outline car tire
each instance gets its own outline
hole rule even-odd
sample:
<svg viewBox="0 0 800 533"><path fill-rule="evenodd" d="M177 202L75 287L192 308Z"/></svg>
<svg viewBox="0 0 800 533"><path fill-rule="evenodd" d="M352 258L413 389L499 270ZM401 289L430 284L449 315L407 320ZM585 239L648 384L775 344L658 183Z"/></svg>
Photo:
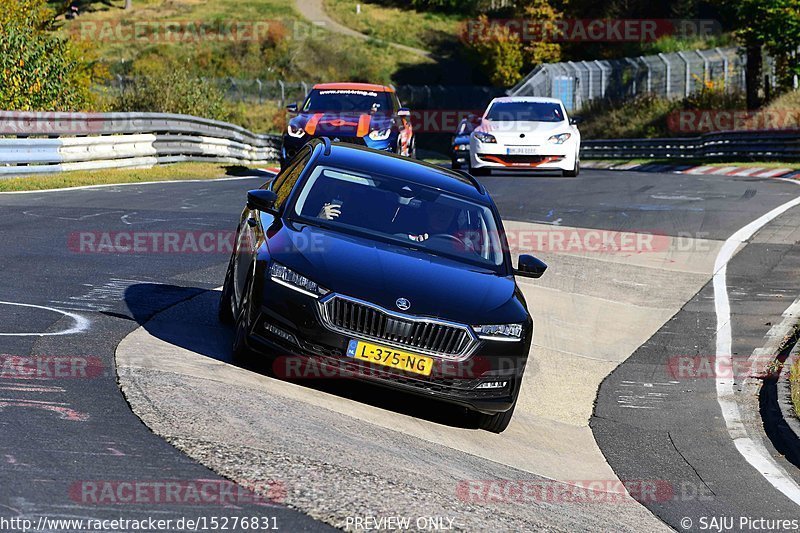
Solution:
<svg viewBox="0 0 800 533"><path fill-rule="evenodd" d="M491 174L491 170L487 168L472 168L471 167L470 172L473 176L488 176Z"/></svg>
<svg viewBox="0 0 800 533"><path fill-rule="evenodd" d="M222 324L230 326L235 323L235 319L232 304L233 304L231 294L231 280L232 262L227 270L220 298L218 310L218 316L219 320Z"/></svg>
<svg viewBox="0 0 800 533"><path fill-rule="evenodd" d="M477 423L480 429L499 434L506 430L513 416L516 405L516 398L511 408L507 411L493 414L476 413Z"/></svg>
<svg viewBox="0 0 800 533"><path fill-rule="evenodd" d="M458 161L457 158L453 158L452 160L451 167L453 170L459 170L461 169L461 165Z"/></svg>
<svg viewBox="0 0 800 533"><path fill-rule="evenodd" d="M577 177L580 173L580 163L578 159L576 157L575 164L573 170L563 170L562 172L562 176L565 177Z"/></svg>
<svg viewBox="0 0 800 533"><path fill-rule="evenodd" d="M242 297L241 308L236 319L234 338L232 346L232 359L234 363L240 366L249 367L253 366L255 359L255 354L247 344L248 326L251 311L250 296L252 279L248 279Z"/></svg>

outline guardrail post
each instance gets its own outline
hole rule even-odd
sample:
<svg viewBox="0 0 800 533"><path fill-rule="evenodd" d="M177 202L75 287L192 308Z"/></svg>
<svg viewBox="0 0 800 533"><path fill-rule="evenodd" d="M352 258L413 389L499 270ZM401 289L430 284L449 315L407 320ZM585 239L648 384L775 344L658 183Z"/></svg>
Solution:
<svg viewBox="0 0 800 533"><path fill-rule="evenodd" d="M255 80L258 86L258 100L259 104L263 104L262 93L262 84L261 80L257 78L256 80Z"/></svg>
<svg viewBox="0 0 800 533"><path fill-rule="evenodd" d="M283 81L282 80L278 80L279 88L280 86L281 95L280 100L281 104L280 105L281 107L285 107L285 85Z"/></svg>

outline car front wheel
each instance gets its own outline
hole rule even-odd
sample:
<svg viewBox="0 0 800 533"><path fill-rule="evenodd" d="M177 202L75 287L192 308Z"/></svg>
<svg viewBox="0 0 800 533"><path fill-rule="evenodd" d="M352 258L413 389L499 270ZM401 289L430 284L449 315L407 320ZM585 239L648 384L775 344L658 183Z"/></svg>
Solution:
<svg viewBox="0 0 800 533"><path fill-rule="evenodd" d="M516 405L516 399L513 405L508 411L492 414L476 413L477 424L480 429L499 434L506 430L513 416Z"/></svg>
<svg viewBox="0 0 800 533"><path fill-rule="evenodd" d="M247 340L251 309L251 291L252 277L245 285L245 290L243 293L240 308L236 320L234 338L232 348L232 361L238 365L247 367L253 365L255 359L254 353L247 344Z"/></svg>
<svg viewBox="0 0 800 533"><path fill-rule="evenodd" d="M572 170L563 170L561 174L565 177L576 177L579 175L580 171L580 163L578 158L576 156L574 167Z"/></svg>

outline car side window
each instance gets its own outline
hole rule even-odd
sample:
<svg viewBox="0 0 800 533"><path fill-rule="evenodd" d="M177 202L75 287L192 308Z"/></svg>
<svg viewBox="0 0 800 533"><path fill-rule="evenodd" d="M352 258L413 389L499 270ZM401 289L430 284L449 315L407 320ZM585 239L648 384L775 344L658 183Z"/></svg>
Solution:
<svg viewBox="0 0 800 533"><path fill-rule="evenodd" d="M294 163L280 176L278 177L273 185L272 190L276 193L277 197L275 205L276 209L281 209L284 203L289 196L301 174L309 160L311 155L311 148L305 148L296 158Z"/></svg>

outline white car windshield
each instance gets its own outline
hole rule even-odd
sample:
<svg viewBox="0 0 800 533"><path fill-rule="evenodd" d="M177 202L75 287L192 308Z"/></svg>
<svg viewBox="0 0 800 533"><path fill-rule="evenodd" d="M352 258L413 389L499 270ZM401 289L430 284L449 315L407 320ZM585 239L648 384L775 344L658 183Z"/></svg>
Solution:
<svg viewBox="0 0 800 533"><path fill-rule="evenodd" d="M485 118L497 122L552 122L552 123L565 121L565 116L560 104L548 102L529 102L521 101L519 102L497 102L493 103L487 112Z"/></svg>
<svg viewBox="0 0 800 533"><path fill-rule="evenodd" d="M503 264L504 257L497 225L491 209L462 197L397 178L327 166L318 166L308 178L294 205L294 213L305 220L332 229L339 228L389 240L395 243L455 259L474 263L495 269Z"/></svg>

